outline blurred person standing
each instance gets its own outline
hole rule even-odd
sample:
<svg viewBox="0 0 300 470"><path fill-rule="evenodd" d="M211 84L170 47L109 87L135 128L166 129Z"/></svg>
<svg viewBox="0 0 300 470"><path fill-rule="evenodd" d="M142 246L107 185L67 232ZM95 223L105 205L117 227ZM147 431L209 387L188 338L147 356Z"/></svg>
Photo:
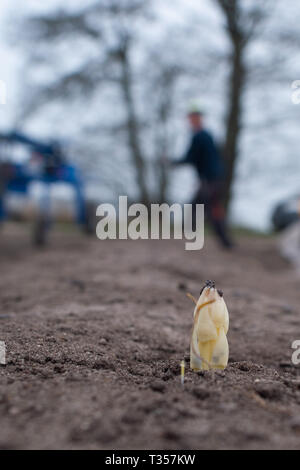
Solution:
<svg viewBox="0 0 300 470"><path fill-rule="evenodd" d="M228 232L225 216L225 210L222 203L223 189L225 178L225 169L223 160L211 134L203 127L203 111L198 105L194 105L190 108L187 116L192 133L191 143L184 157L178 161L174 162L175 165L186 164L191 164L196 169L200 182L200 186L192 202L194 210L197 204L205 204L205 215L209 220L217 236L223 247L228 248L232 248L233 244ZM195 211L193 211L193 226L195 221Z"/></svg>

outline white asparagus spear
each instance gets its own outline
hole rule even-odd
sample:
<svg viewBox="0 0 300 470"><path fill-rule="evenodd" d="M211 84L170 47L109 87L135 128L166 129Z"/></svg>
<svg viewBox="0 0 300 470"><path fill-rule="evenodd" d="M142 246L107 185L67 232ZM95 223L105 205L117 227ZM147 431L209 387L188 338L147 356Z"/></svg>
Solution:
<svg viewBox="0 0 300 470"><path fill-rule="evenodd" d="M202 290L194 311L194 321L191 339L190 356L190 366L193 370L225 369L228 362L229 349L226 335L228 331L229 323L229 317L227 308L222 293L215 288L215 284L211 281L207 281L205 286Z"/></svg>

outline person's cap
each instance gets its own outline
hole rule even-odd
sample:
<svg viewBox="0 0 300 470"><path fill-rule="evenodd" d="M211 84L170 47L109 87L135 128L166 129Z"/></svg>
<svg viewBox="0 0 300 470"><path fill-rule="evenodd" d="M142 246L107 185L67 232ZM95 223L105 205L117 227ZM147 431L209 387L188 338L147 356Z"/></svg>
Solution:
<svg viewBox="0 0 300 470"><path fill-rule="evenodd" d="M190 102L188 107L187 110L187 114L190 115L196 114L197 115L203 115L204 113L204 109L200 103L196 101L191 101L193 102Z"/></svg>

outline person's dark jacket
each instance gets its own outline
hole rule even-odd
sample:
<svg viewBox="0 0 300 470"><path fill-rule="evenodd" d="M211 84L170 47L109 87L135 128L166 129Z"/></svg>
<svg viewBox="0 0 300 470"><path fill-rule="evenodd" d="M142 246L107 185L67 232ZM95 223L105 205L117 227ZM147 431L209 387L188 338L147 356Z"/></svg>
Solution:
<svg viewBox="0 0 300 470"><path fill-rule="evenodd" d="M192 141L189 149L185 156L180 160L175 163L180 164L192 164L196 169L199 175L199 177L209 182L221 180L224 178L224 167L221 155L220 154L211 135L205 130L201 130L193 135Z"/></svg>

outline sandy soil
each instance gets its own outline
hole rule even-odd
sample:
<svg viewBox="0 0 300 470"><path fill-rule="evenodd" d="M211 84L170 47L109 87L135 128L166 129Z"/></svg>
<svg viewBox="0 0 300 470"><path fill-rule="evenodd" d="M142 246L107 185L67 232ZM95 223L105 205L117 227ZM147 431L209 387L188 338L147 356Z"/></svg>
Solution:
<svg viewBox="0 0 300 470"><path fill-rule="evenodd" d="M300 368L291 364L291 341L300 338L299 317L300 281L277 254L274 240L243 237L235 253L224 252L217 248L213 240L208 240L202 252L186 252L181 242L146 242L86 240L78 234L53 233L51 244L44 250L34 251L25 230L7 226L0 237L0 339L7 343L7 365L0 367L0 448L51 449L55 448L116 449L255 449L300 448ZM180 385L180 362L183 357L188 358L193 306L185 294L186 290L197 296L205 279L214 279L224 293L230 314L230 363L225 371L194 373L188 370L184 390Z"/></svg>

